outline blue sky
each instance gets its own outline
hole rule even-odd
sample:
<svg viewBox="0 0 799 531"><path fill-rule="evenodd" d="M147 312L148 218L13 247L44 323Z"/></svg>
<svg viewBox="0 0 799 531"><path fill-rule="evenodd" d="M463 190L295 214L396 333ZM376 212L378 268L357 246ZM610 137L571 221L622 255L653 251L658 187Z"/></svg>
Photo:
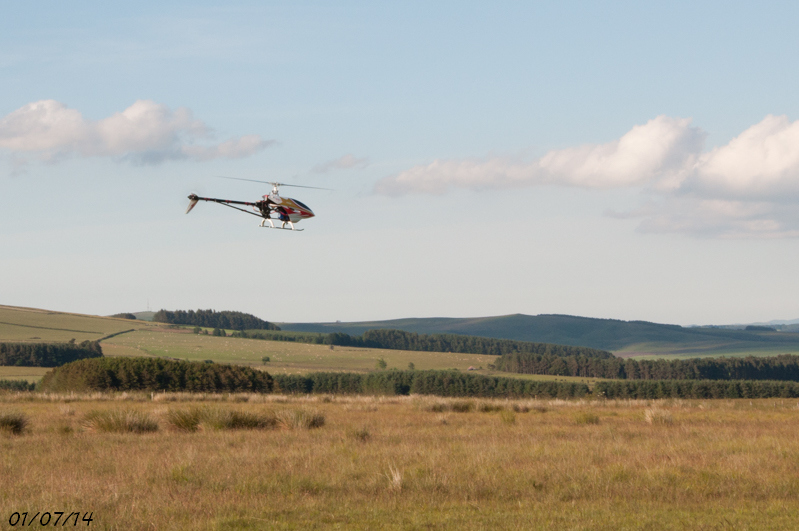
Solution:
<svg viewBox="0 0 799 531"><path fill-rule="evenodd" d="M0 33L0 303L97 314L153 309L232 308L277 321L363 320L408 317L555 313L688 324L747 322L799 318L799 240L799 131L797 6L788 3L672 2L649 3L407 2L386 5L371 2L131 3L4 3ZM207 203L184 215L188 193L252 201L267 190L258 184L218 179L218 175L334 188L333 192L284 188L283 193L309 204L317 215L293 234L256 228L258 219Z"/></svg>

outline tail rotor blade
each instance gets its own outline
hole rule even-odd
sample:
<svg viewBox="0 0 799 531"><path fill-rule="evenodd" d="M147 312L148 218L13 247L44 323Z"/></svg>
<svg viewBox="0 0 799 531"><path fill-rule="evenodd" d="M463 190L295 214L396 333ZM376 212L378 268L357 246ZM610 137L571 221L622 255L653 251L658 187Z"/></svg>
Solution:
<svg viewBox="0 0 799 531"><path fill-rule="evenodd" d="M199 200L198 199L196 195L197 194L192 194L187 197L190 199L190 203L186 211L186 215L187 214L195 207Z"/></svg>

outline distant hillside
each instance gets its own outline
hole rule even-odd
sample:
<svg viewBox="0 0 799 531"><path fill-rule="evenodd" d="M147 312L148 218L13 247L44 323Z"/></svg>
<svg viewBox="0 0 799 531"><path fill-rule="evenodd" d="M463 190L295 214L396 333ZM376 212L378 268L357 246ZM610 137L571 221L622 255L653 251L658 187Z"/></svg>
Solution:
<svg viewBox="0 0 799 531"><path fill-rule="evenodd" d="M148 321L148 322L152 321L154 316L156 312L152 311L143 311L141 312L133 312L133 316L134 314L138 320Z"/></svg>
<svg viewBox="0 0 799 531"><path fill-rule="evenodd" d="M799 334L793 333L750 330L736 330L712 327L685 327L647 322L589 318L564 315L540 315L534 316L515 314L506 316L478 318L416 318L369 322L331 323L280 323L281 329L289 331L318 332L342 332L352 335L359 335L370 329L396 329L425 334L445 333L470 335L535 342L588 347L619 352L626 355L667 354L689 356L731 354L749 352L799 352Z"/></svg>

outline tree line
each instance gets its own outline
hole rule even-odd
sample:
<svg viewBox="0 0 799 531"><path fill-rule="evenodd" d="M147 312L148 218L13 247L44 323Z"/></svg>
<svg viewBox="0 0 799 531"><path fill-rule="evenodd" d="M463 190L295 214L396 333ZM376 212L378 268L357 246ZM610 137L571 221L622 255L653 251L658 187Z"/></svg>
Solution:
<svg viewBox="0 0 799 531"><path fill-rule="evenodd" d="M493 365L495 369L514 373L588 377L609 379L650 380L776 380L799 381L799 356L786 354L772 357L720 358L700 358L667 360L661 359L633 359L611 358L607 359L589 358L584 356L560 357L527 353L509 353L501 356Z"/></svg>
<svg viewBox="0 0 799 531"><path fill-rule="evenodd" d="M569 398L582 397L591 393L589 387L581 383L525 380L514 378L486 376L452 371L431 370L427 371L408 371L390 370L363 374L355 373L327 373L323 372L300 375L275 374L275 391L286 393L362 394L395 395L421 394L454 397L509 398Z"/></svg>
<svg viewBox="0 0 799 531"><path fill-rule="evenodd" d="M6 390L7 391L32 391L36 388L34 383L29 383L25 380L18 380L0 379L0 391Z"/></svg>
<svg viewBox="0 0 799 531"><path fill-rule="evenodd" d="M262 330L281 330L277 325L263 320L253 315L235 311L193 310L186 311L182 310L170 311L162 309L154 314L153 321L164 323L244 331L249 329Z"/></svg>
<svg viewBox="0 0 799 531"><path fill-rule="evenodd" d="M446 352L493 355L499 356L512 353L532 354L555 357L573 357L580 356L592 359L606 359L613 358L613 353L591 348L519 341L463 335L447 334L420 334L398 330L377 329L365 331L362 336L353 336L339 332L324 334L293 332L236 332L233 336L278 341L291 341L318 344L413 351Z"/></svg>
<svg viewBox="0 0 799 531"><path fill-rule="evenodd" d="M26 366L55 367L81 359L102 357L103 353L98 341L84 341L77 345L74 339L67 343L0 343L0 366Z"/></svg>
<svg viewBox="0 0 799 531"><path fill-rule="evenodd" d="M44 375L39 388L43 391L59 392L70 391L177 391L200 392L253 392L268 393L273 391L273 379L268 373L247 367L222 364L166 360L158 358L96 358L76 361L56 368Z"/></svg>
<svg viewBox="0 0 799 531"><path fill-rule="evenodd" d="M738 398L799 398L799 383L791 381L767 381L759 380L755 381L739 380L667 380L663 381L647 380L631 380L621 381L597 381L593 388L593 395L598 398L619 399L648 399L671 398L714 399L725 398L729 399Z"/></svg>

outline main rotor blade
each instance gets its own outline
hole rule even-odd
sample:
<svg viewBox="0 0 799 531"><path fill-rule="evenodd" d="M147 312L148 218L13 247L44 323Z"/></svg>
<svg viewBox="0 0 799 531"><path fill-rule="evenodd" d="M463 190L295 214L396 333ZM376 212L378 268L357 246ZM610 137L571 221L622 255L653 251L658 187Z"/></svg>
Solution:
<svg viewBox="0 0 799 531"><path fill-rule="evenodd" d="M319 187L308 186L287 184L283 183L266 181L239 178L220 176L218 177L233 180L238 180L252 182L268 184L278 187L284 186L291 187L295 187L313 189L327 190L332 191L332 189Z"/></svg>

